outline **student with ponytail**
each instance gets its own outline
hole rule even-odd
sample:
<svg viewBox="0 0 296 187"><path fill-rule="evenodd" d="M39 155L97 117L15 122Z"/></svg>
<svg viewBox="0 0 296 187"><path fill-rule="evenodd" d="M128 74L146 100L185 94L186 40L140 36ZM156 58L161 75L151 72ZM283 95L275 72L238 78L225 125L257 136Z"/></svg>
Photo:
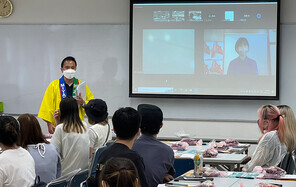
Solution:
<svg viewBox="0 0 296 187"><path fill-rule="evenodd" d="M272 166L277 166L281 162L285 155L287 151L287 149L284 143L285 135L285 127L283 117L280 113L280 110L276 106L272 105L264 105L258 109L258 119L257 123L263 135L260 139L255 151L252 156L251 160L244 166L243 170L248 172L253 170L255 166L267 167Z"/></svg>
<svg viewBox="0 0 296 187"><path fill-rule="evenodd" d="M139 187L140 182L139 179L137 170L133 162L130 160L126 158L116 157L111 157L105 164L100 174L99 181L100 187L127 187L125 186L134 187Z"/></svg>

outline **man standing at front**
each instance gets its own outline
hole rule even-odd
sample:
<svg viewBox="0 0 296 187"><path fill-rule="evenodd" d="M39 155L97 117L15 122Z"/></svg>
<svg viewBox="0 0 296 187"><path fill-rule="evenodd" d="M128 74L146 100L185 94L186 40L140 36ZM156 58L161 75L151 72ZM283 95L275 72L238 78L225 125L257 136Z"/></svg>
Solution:
<svg viewBox="0 0 296 187"><path fill-rule="evenodd" d="M76 98L77 102L79 105L79 115L82 121L84 118L85 112L83 108L84 104L87 104L89 100L93 99L94 97L87 85L86 88L86 100L84 101L81 95L76 95L76 89L80 81L74 77L76 72L77 65L76 61L74 57L69 56L64 58L61 64L61 71L64 75L59 79L55 80L51 82L46 91L43 98L38 115L38 117L44 120L47 124L49 133L53 134L55 126L56 126L55 121L53 116L55 111L59 108L60 100L68 96L72 96L72 97Z"/></svg>

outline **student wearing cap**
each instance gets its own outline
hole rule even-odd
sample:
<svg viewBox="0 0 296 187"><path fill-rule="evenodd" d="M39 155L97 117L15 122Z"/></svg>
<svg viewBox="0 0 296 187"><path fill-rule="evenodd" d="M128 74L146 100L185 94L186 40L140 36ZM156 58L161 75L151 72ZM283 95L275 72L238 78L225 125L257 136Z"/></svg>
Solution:
<svg viewBox="0 0 296 187"><path fill-rule="evenodd" d="M108 122L108 115L106 102L100 99L93 99L88 102L88 104L84 107L87 117L88 115L88 121L90 125L92 125L89 129L88 134L89 132L90 146L90 157L91 157L94 151L101 147L109 140L111 140L112 135L111 134L110 130L110 126Z"/></svg>
<svg viewBox="0 0 296 187"><path fill-rule="evenodd" d="M163 125L162 120L163 122L163 114L160 108L154 105L146 104L140 104L138 107L138 111L142 118L141 125L140 127L142 135L137 139L133 146L132 150L136 151L139 155L143 157L144 162L146 170L146 175L147 181L150 187L155 187L159 184L173 180L173 175L176 173L173 167L174 161L174 153L172 149L167 145L163 143L156 139L160 129Z"/></svg>

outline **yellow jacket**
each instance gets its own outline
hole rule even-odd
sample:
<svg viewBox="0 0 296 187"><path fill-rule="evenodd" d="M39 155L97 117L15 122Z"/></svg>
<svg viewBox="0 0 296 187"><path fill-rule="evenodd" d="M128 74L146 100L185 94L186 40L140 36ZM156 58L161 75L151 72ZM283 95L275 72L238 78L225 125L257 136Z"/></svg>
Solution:
<svg viewBox="0 0 296 187"><path fill-rule="evenodd" d="M38 117L53 124L55 126L56 126L53 114L56 109L59 109L59 105L61 100L61 97L59 85L59 79L52 81L49 85L44 95L40 108L38 115ZM90 100L94 98L94 96L86 84L86 97L85 104L87 104ZM81 120L83 121L84 119L85 112L83 108L81 107L79 107L79 115Z"/></svg>

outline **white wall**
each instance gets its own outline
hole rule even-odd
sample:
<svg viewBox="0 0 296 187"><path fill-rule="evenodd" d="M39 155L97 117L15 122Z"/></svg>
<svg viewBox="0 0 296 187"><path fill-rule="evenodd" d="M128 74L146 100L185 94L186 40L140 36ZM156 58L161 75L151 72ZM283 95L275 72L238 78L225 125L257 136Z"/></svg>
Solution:
<svg viewBox="0 0 296 187"><path fill-rule="evenodd" d="M129 0L10 0L14 6L13 14L9 17L4 19L0 19L0 24L128 24L129 20ZM219 138L231 138L257 140L260 134L255 121L256 117L256 111L254 111L254 115L250 116L249 120L242 120L236 119L232 121L226 120L207 120L203 118L194 120L186 120L182 121L173 119L165 120L165 125L160 134L162 136L171 136L182 129L192 135L197 135L198 137ZM296 24L296 0L281 0L281 25L292 25ZM285 85L281 84L280 89L290 93L287 95L281 91L281 101L289 105L289 98L294 96L295 90L286 89L286 85L293 85L294 80L292 76L285 75L285 73L281 71L281 79ZM194 101L193 104L201 104L201 108L205 108L208 103L217 105L221 104L221 110L223 110L224 101ZM239 113L239 107L248 107L248 101L241 102L247 106L241 106L241 103L229 101L231 102L227 106L229 109L234 103L234 112ZM168 104L164 102L164 106L168 107L173 104L180 106L184 103L189 106L190 101L179 100ZM285 65L283 69L288 71L291 68L289 63L293 63L296 58L287 59L287 57L282 57L290 66ZM256 110L255 103L260 104L266 103L266 101L250 101L254 104L250 108ZM46 125L42 121L43 131L46 131ZM130 104L135 106L135 102L131 101ZM287 47L287 50L294 50ZM274 102L274 104L278 104L280 102ZM216 116L220 114L212 114ZM224 119L220 117L219 119Z"/></svg>
<svg viewBox="0 0 296 187"><path fill-rule="evenodd" d="M56 0L10 0L14 6L13 14L8 18L0 20L0 24L129 24L129 0ZM281 0L281 24L296 24L296 15L295 11L296 7L296 0Z"/></svg>

